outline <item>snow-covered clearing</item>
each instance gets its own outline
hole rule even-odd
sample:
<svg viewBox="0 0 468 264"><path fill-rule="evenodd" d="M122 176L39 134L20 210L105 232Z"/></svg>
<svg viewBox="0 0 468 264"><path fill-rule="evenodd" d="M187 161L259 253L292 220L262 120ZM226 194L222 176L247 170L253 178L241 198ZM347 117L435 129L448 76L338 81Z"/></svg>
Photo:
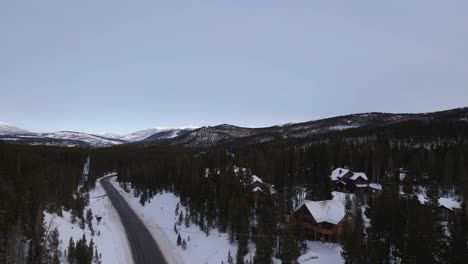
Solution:
<svg viewBox="0 0 468 264"><path fill-rule="evenodd" d="M302 264L341 264L345 262L341 256L341 248L338 244L330 243L324 243L317 241L307 241L307 253L306 253L299 257L298 261Z"/></svg>
<svg viewBox="0 0 468 264"><path fill-rule="evenodd" d="M62 252L67 249L70 238L71 236L75 242L80 239L85 233L88 244L92 237L98 251L102 256L102 264L126 264L133 263L132 256L126 234L119 217L112 204L98 180L96 183L96 188L89 192L90 204L85 209L91 208L93 215L93 228L95 232L94 236L91 236L91 231L87 225L83 231L79 226L80 223L72 224L70 220L71 216L70 212L63 211L63 218L53 214L45 213L45 218L46 228L52 220L51 229L57 228L61 242L60 247ZM95 215L103 217L98 226ZM61 263L69 263L63 254L61 258Z"/></svg>
<svg viewBox="0 0 468 264"><path fill-rule="evenodd" d="M187 245L185 250L177 245L177 235L174 230L174 224L179 220L175 213L176 207L179 202L179 198L172 193L161 193L154 196L149 202L142 206L138 197L134 197L132 192L128 193L124 191L114 177L110 181L145 224L152 234L169 264L176 263L215 263L217 264L222 262L227 263L228 253L235 259L237 252L237 244L230 244L227 233L221 233L215 229L211 229L208 236L197 226L192 223L186 228L183 222L181 226L177 226L182 239L186 241ZM179 204L179 210L185 214L185 208Z"/></svg>

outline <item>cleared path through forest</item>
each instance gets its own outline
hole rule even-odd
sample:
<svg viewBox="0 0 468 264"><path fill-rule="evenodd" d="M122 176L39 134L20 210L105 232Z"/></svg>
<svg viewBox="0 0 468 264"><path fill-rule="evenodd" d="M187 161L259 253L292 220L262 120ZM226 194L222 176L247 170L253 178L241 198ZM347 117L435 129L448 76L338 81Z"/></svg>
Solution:
<svg viewBox="0 0 468 264"><path fill-rule="evenodd" d="M108 195L112 203L119 215L122 223L126 231L135 264L140 264L165 264L167 263L159 247L146 227L132 209L109 181L110 177L115 177L115 175L110 175L100 179L101 184Z"/></svg>

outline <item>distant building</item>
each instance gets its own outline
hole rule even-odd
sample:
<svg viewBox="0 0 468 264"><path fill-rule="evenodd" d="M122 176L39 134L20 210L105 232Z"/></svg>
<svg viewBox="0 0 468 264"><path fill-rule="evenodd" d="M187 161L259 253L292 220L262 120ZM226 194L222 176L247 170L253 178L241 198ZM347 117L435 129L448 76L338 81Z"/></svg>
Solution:
<svg viewBox="0 0 468 264"><path fill-rule="evenodd" d="M346 213L344 205L339 201L334 200L318 201L310 201L306 200L295 208L294 212L290 219L291 224L305 229L307 237L314 239L312 240L333 241L337 241L342 234L345 221L354 221L354 217L352 214Z"/></svg>
<svg viewBox="0 0 468 264"><path fill-rule="evenodd" d="M347 169L341 168L337 168L332 171L330 176L336 187L340 191L354 191L358 189L364 189L369 187L369 182L367 177L364 172L353 172Z"/></svg>
<svg viewBox="0 0 468 264"><path fill-rule="evenodd" d="M263 182L261 178L255 175L252 175L251 178L251 186L254 187L266 188L266 187Z"/></svg>
<svg viewBox="0 0 468 264"><path fill-rule="evenodd" d="M448 221L450 218L457 210L461 209L461 203L455 199L451 198L441 197L440 199L439 197L440 216L443 221ZM418 194L418 199L421 204L426 204L427 200L427 198L422 194Z"/></svg>
<svg viewBox="0 0 468 264"><path fill-rule="evenodd" d="M255 175L252 175L251 178L251 182L250 187L252 191L252 198L256 209L258 202L264 193L264 192L267 188L263 182L261 178Z"/></svg>
<svg viewBox="0 0 468 264"><path fill-rule="evenodd" d="M403 181L408 173L408 169L404 168L399 168L399 178L400 182L404 182Z"/></svg>

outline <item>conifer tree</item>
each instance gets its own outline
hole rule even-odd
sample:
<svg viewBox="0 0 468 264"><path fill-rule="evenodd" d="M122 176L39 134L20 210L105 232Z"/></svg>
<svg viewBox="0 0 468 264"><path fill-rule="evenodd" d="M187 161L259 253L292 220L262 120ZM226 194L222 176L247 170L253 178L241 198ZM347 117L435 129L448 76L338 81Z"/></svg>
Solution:
<svg viewBox="0 0 468 264"><path fill-rule="evenodd" d="M68 248L67 250L68 254L67 258L69 263L71 264L75 263L75 258L76 258L75 254L76 254L75 248L75 244L72 237L70 237Z"/></svg>
<svg viewBox="0 0 468 264"><path fill-rule="evenodd" d="M181 243L181 238L180 234L178 234L177 241L176 242L178 246L180 246L182 242Z"/></svg>
<svg viewBox="0 0 468 264"><path fill-rule="evenodd" d="M283 264L294 264L298 263L297 259L301 254L301 249L302 247L300 243L297 239L294 233L294 231L292 227L286 227L283 231L283 233L279 240L280 244L280 258Z"/></svg>

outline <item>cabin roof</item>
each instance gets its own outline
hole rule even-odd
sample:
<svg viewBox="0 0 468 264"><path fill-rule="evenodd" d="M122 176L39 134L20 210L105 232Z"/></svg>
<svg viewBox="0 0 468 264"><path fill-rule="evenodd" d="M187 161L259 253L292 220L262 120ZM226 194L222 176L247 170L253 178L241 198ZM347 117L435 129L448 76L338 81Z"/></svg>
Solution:
<svg viewBox="0 0 468 264"><path fill-rule="evenodd" d="M295 212L299 210L303 205L308 210L317 223L327 222L335 225L339 223L343 219L345 215L345 208L343 204L339 201L334 200L316 201L312 201L306 200L301 203L297 208L296 206Z"/></svg>
<svg viewBox="0 0 468 264"><path fill-rule="evenodd" d="M331 177L331 180L335 181L340 179L342 177L349 172L350 172L350 170L342 168L337 168L333 170L330 177Z"/></svg>
<svg viewBox="0 0 468 264"><path fill-rule="evenodd" d="M377 183L369 183L369 187L376 190L382 190L382 185Z"/></svg>
<svg viewBox="0 0 468 264"><path fill-rule="evenodd" d="M367 181L368 181L368 178L364 172L353 172L348 169L341 168L337 168L332 171L330 176L332 181L337 181L341 179L349 179L353 181L358 180L356 179L361 178Z"/></svg>
<svg viewBox="0 0 468 264"><path fill-rule="evenodd" d="M439 204L440 206L449 210L460 209L461 207L461 206L460 202L453 198L450 198L442 197L440 198L439 199ZM427 202L427 198L422 194L418 194L418 199L421 204L425 204Z"/></svg>
<svg viewBox="0 0 468 264"><path fill-rule="evenodd" d="M354 172L351 178L350 176L351 181L352 180L356 180L360 177L365 180L369 180L368 179L365 173L363 172Z"/></svg>
<svg viewBox="0 0 468 264"><path fill-rule="evenodd" d="M252 192L262 191L263 190L259 187L256 187L252 189Z"/></svg>
<svg viewBox="0 0 468 264"><path fill-rule="evenodd" d="M368 184L356 184L354 185L358 188L364 188L368 187Z"/></svg>
<svg viewBox="0 0 468 264"><path fill-rule="evenodd" d="M258 182L263 183L262 179L255 175L253 175L251 176L252 182L253 183Z"/></svg>

